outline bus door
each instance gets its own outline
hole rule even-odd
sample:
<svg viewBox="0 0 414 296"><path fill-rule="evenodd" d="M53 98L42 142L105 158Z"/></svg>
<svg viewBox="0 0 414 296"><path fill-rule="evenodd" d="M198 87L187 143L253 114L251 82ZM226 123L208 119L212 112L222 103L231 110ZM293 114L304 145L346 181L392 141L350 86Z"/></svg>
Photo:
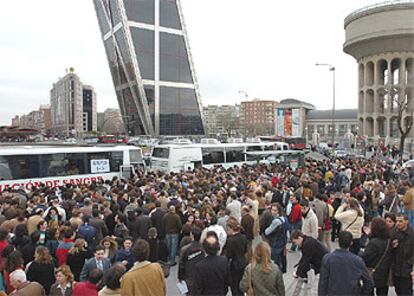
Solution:
<svg viewBox="0 0 414 296"><path fill-rule="evenodd" d="M122 165L120 168L121 178L127 179L127 180L131 179L134 175L135 174L135 170L133 166L131 165Z"/></svg>

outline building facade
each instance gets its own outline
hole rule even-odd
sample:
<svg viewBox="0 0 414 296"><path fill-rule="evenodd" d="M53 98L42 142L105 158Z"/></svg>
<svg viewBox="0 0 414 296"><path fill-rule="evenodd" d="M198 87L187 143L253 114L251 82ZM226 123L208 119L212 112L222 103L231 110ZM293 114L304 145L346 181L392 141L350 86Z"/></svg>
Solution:
<svg viewBox="0 0 414 296"><path fill-rule="evenodd" d="M319 141L324 142L331 143L333 134L331 134L335 131L334 137L335 143L339 143L345 136L350 130L353 134L357 134L359 129L358 124L358 109L338 109L340 110L335 110L334 127L332 127L332 110L312 110L307 113L306 119L306 123L305 132L307 140L310 143L314 137L315 132L319 135Z"/></svg>
<svg viewBox="0 0 414 296"><path fill-rule="evenodd" d="M83 132L96 132L97 130L97 107L96 94L93 87L89 85L83 85L83 95L82 99L83 107L82 105L83 111Z"/></svg>
<svg viewBox="0 0 414 296"><path fill-rule="evenodd" d="M236 104L237 105L210 105L203 107L203 113L204 121L206 129L206 134L211 137L222 136L238 136L241 134L240 125L240 105Z"/></svg>
<svg viewBox="0 0 414 296"><path fill-rule="evenodd" d="M276 119L275 112L278 106L278 102L273 100L265 100L255 99L251 101L242 101L240 109L240 124L243 131L244 136L268 136L275 135L275 123Z"/></svg>
<svg viewBox="0 0 414 296"><path fill-rule="evenodd" d="M51 110L49 105L40 105L39 110L34 110L26 114L20 116L16 115L16 116L12 118L12 127L16 127L33 129L38 131L43 134L48 134L51 129Z"/></svg>
<svg viewBox="0 0 414 296"><path fill-rule="evenodd" d="M308 113L315 109L314 105L296 99L290 98L286 98L288 99L281 100L279 104L275 113L275 124L276 126L275 131L275 135L286 138L303 138L305 135L305 124Z"/></svg>
<svg viewBox="0 0 414 296"><path fill-rule="evenodd" d="M97 130L96 99L96 95L92 87L83 85L78 75L75 73L73 68L70 68L66 75L53 84L53 87L50 92L51 119L52 125L52 132L58 135L67 136L81 136L85 133Z"/></svg>
<svg viewBox="0 0 414 296"><path fill-rule="evenodd" d="M344 22L346 37L343 50L354 57L358 64L358 134L373 140L384 138L390 140L400 138L400 133L398 127L398 117L402 118L403 128L413 118L414 104L413 92L414 88L414 1L403 1L387 2L363 8L347 16ZM413 138L414 128L407 136ZM399 111L403 113L399 117Z"/></svg>
<svg viewBox="0 0 414 296"><path fill-rule="evenodd" d="M155 136L164 135L195 135L204 134L200 96L184 23L180 0L93 0L111 73L125 127L129 134L134 135L146 134Z"/></svg>

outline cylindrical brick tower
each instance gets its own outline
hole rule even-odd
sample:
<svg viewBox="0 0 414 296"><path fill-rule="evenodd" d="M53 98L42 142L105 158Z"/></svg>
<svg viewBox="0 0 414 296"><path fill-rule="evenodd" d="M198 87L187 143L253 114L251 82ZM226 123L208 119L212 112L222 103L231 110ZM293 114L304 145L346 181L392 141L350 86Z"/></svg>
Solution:
<svg viewBox="0 0 414 296"><path fill-rule="evenodd" d="M413 95L414 83L414 0L390 1L366 7L352 13L345 18L344 25L346 33L346 40L343 47L344 52L353 56L358 61L358 117L359 125L358 134L366 136L370 139L386 138L388 140L399 137L397 118L398 105L395 99L408 101L408 109L403 115L404 119L411 115L414 108L414 99ZM414 127L408 136L412 140L414 133Z"/></svg>

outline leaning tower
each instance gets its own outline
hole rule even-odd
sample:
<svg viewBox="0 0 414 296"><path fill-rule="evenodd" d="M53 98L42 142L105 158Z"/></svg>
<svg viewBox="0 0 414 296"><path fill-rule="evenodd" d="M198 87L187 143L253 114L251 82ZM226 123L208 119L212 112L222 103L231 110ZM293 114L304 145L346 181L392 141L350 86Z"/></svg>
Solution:
<svg viewBox="0 0 414 296"><path fill-rule="evenodd" d="M397 119L398 113L398 106L397 101L408 101L408 107L402 118L412 116L414 109L413 91L414 87L414 0L409 0L403 1L390 1L362 8L345 17L344 26L346 33L346 38L343 48L344 52L353 56L358 64L358 119L359 123L358 134L365 136L372 140L384 137L388 141L399 137L398 123ZM414 127L407 137L413 139Z"/></svg>

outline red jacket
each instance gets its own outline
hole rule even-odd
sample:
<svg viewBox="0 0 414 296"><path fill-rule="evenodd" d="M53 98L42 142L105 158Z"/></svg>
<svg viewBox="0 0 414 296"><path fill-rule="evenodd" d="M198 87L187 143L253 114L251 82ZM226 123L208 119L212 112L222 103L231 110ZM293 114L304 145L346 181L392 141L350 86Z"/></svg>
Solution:
<svg viewBox="0 0 414 296"><path fill-rule="evenodd" d="M58 266L60 266L64 264L66 264L66 260L68 252L73 245L73 240L67 239L65 239L63 243L62 241L58 246L56 250L56 257L58 262Z"/></svg>
<svg viewBox="0 0 414 296"><path fill-rule="evenodd" d="M96 285L89 282L80 282L76 283L74 288L73 289L72 296L98 296L98 292L97 287Z"/></svg>
<svg viewBox="0 0 414 296"><path fill-rule="evenodd" d="M302 217L301 206L298 204L296 204L292 206L291 212L289 216L289 221L290 223L294 223L302 219Z"/></svg>

